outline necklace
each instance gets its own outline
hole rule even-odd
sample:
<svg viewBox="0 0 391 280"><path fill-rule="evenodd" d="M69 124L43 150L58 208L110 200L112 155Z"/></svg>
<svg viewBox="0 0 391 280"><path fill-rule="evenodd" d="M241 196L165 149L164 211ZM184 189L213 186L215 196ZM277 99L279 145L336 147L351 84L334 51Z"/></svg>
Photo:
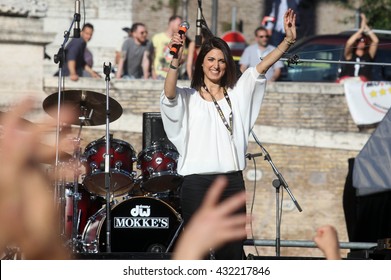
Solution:
<svg viewBox="0 0 391 280"><path fill-rule="evenodd" d="M223 122L232 137L233 131L233 120L232 107L230 99L225 88L223 89L224 95L225 98L231 110L229 117L229 125L225 117L221 108L217 102L215 98L210 92L208 88L207 88L205 84L203 87L208 94L210 95L219 114Z"/></svg>

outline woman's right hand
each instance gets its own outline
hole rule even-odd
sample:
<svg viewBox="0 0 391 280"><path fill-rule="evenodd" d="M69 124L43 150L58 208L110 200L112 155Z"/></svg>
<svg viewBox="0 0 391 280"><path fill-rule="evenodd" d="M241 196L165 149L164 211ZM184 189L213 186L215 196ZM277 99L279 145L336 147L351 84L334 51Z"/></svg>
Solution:
<svg viewBox="0 0 391 280"><path fill-rule="evenodd" d="M176 52L173 56L173 59L178 59L178 61L181 61L183 50L183 45L185 36L183 34L182 36L178 33L174 33L169 45L170 51L173 47L175 48L176 46L177 50ZM178 65L173 65L176 66Z"/></svg>

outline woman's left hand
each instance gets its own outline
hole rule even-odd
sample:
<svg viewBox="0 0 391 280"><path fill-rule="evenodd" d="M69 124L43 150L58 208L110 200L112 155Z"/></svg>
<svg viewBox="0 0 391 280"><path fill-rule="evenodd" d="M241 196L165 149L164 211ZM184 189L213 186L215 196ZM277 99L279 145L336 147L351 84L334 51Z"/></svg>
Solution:
<svg viewBox="0 0 391 280"><path fill-rule="evenodd" d="M291 41L295 41L296 39L296 16L295 12L291 9L288 9L284 16L284 28L287 40Z"/></svg>

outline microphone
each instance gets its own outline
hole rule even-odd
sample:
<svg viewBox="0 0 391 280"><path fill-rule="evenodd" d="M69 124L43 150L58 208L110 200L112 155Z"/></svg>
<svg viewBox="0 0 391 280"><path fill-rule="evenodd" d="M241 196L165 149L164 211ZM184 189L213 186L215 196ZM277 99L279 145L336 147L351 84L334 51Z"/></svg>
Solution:
<svg viewBox="0 0 391 280"><path fill-rule="evenodd" d="M178 32L181 36L181 38L183 34L185 34L190 27L189 23L187 21L183 21L180 25L179 27L179 31ZM176 44L174 44L170 49L170 54L172 55L176 55L178 51L181 46Z"/></svg>
<svg viewBox="0 0 391 280"><path fill-rule="evenodd" d="M202 42L201 31L202 26L201 25L202 20L202 16L200 7L198 7L197 15L196 26L196 30L195 43L196 47L197 47L201 46Z"/></svg>
<svg viewBox="0 0 391 280"><path fill-rule="evenodd" d="M80 2L81 1L77 0L75 2L75 13L74 18L75 22L74 35L73 37L76 38L80 38Z"/></svg>

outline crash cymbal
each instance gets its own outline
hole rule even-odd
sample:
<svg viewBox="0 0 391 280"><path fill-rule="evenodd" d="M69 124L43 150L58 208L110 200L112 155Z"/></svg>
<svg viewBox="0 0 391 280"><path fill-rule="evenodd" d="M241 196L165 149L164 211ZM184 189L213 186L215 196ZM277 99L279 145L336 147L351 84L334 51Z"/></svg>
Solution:
<svg viewBox="0 0 391 280"><path fill-rule="evenodd" d="M101 125L106 123L106 95L95 92L83 90L68 90L61 93L61 102L62 106L66 106L72 109L76 118L72 123L73 125L94 126ZM43 107L46 112L53 117L57 118L57 110L55 110L58 104L58 93L53 93L46 98L43 103ZM110 97L109 100L110 122L117 120L122 114L122 107L116 100Z"/></svg>

